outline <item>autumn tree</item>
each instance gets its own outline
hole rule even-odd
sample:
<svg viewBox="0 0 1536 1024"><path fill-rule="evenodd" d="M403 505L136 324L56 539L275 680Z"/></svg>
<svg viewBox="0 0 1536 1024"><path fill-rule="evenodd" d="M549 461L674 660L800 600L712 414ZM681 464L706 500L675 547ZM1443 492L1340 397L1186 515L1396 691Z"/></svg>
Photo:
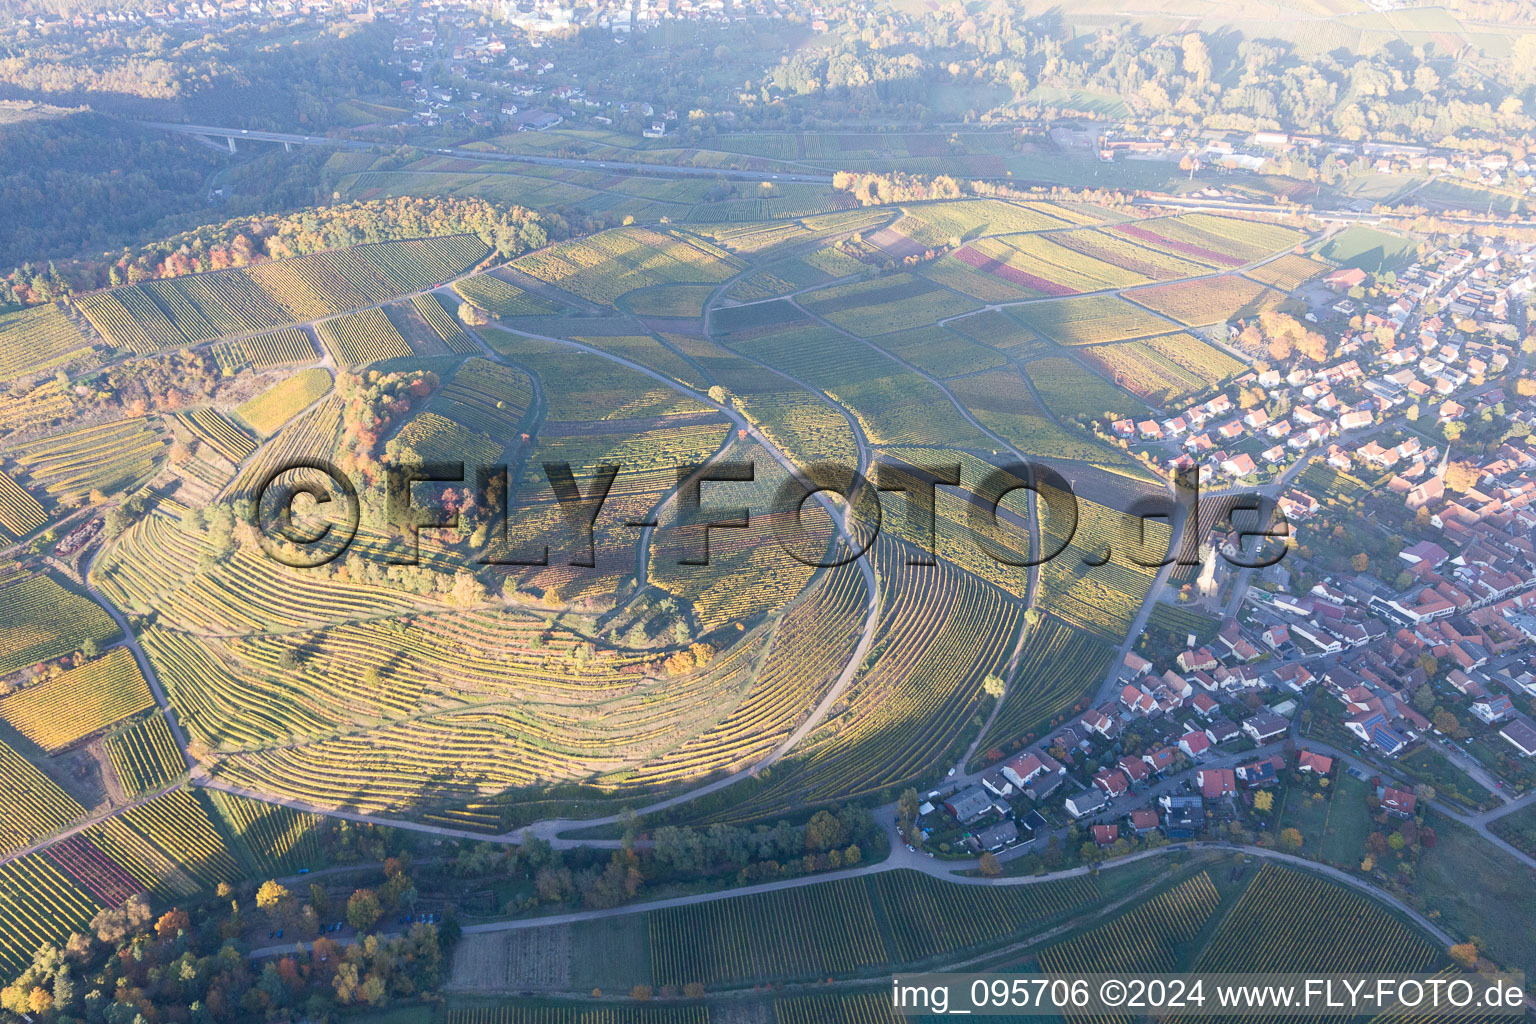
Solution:
<svg viewBox="0 0 1536 1024"><path fill-rule="evenodd" d="M994 854L990 850L982 853L979 863L979 869L982 875L989 877L999 877L1002 873L1002 866Z"/></svg>
<svg viewBox="0 0 1536 1024"><path fill-rule="evenodd" d="M358 889L347 899L346 918L349 923L360 932L366 932L377 922L382 914L382 908L378 896L370 889Z"/></svg>
<svg viewBox="0 0 1536 1024"><path fill-rule="evenodd" d="M1299 849L1303 843L1303 837L1299 830L1293 827L1287 827L1280 832L1279 839L1281 845L1286 848L1292 850Z"/></svg>
<svg viewBox="0 0 1536 1024"><path fill-rule="evenodd" d="M1261 790L1254 794L1254 807L1256 811L1266 814L1273 810L1273 794L1267 790Z"/></svg>

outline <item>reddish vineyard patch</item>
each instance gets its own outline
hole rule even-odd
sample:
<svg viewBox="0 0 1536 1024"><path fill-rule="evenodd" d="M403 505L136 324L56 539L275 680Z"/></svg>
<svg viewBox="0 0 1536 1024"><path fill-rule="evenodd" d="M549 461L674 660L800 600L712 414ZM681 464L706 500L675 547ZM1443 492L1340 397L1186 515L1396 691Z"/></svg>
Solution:
<svg viewBox="0 0 1536 1024"><path fill-rule="evenodd" d="M1020 270L994 258L985 255L966 245L955 253L957 259L974 268L1050 296L1066 296L1075 294L1074 289Z"/></svg>
<svg viewBox="0 0 1536 1024"><path fill-rule="evenodd" d="M1164 237L1148 229L1130 225L1121 225L1111 229L1117 232L1145 242L1151 243L1182 255L1190 256L1230 267L1242 265L1243 260L1204 247Z"/></svg>
<svg viewBox="0 0 1536 1024"><path fill-rule="evenodd" d="M84 837L75 835L54 844L43 852L62 871L89 891L106 906L115 907L142 891L142 887L110 857Z"/></svg>

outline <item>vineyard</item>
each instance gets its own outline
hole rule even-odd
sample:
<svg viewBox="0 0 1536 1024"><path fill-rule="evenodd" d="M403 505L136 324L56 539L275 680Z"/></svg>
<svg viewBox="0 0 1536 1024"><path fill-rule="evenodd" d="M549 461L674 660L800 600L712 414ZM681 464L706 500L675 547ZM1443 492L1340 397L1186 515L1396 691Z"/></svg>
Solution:
<svg viewBox="0 0 1536 1024"><path fill-rule="evenodd" d="M1293 291L1302 284L1331 270L1328 265L1305 256L1288 253L1269 262L1245 272L1245 276L1268 286L1287 292Z"/></svg>
<svg viewBox="0 0 1536 1024"><path fill-rule="evenodd" d="M41 504L9 475L0 470L0 527L15 538L21 538L42 527L47 521L47 515Z"/></svg>
<svg viewBox="0 0 1536 1024"><path fill-rule="evenodd" d="M1061 552L1042 566L1039 604L1061 620L1115 643L1126 635L1156 575L1156 569L1135 561L1153 563L1165 556L1171 535L1166 521L1140 518L1077 497L1077 529L1064 549L1066 524L1047 516L1044 526L1046 552Z"/></svg>
<svg viewBox="0 0 1536 1024"><path fill-rule="evenodd" d="M1095 902L1100 898L1096 884L1089 878L1004 887L982 887L945 882L913 871L893 871L653 911L646 915L652 977L656 985L753 983L765 979L821 978L867 974L894 964L919 964L939 956L983 946L1032 931L1042 923Z"/></svg>
<svg viewBox="0 0 1536 1024"><path fill-rule="evenodd" d="M735 803L726 813L731 820L744 821L780 813L788 807L877 793L931 771L946 754L980 701L982 679L1005 659L1022 609L1004 592L944 563L933 566L908 566L905 547L882 536L874 550L884 589L872 660L847 692L845 711L830 717L797 748L794 755L777 765L771 782L759 792Z"/></svg>
<svg viewBox="0 0 1536 1024"><path fill-rule="evenodd" d="M1237 267L1291 248L1304 237L1300 231L1275 225L1195 213L1134 224L1117 225L1106 229L1110 233L1161 251L1182 256L1214 268Z"/></svg>
<svg viewBox="0 0 1536 1024"><path fill-rule="evenodd" d="M118 629L110 616L93 601L70 592L50 577L25 573L17 569L0 566L0 675L75 652L88 640L103 645L118 634Z"/></svg>
<svg viewBox="0 0 1536 1024"><path fill-rule="evenodd" d="M1123 915L1076 938L1045 950L1039 956L1040 967L1047 973L1085 972L1094 973L1136 972L1171 972L1180 968L1182 948L1196 938L1220 903L1220 896L1207 873L1203 872L1138 904Z"/></svg>
<svg viewBox="0 0 1536 1024"><path fill-rule="evenodd" d="M95 660L0 699L0 718L30 740L50 753L57 753L114 722L152 706L153 698L132 654L126 647L116 647Z"/></svg>
<svg viewBox="0 0 1536 1024"><path fill-rule="evenodd" d="M453 285L453 290L463 299L497 317L544 316L559 313L562 307L533 293L524 290L488 273L462 278Z"/></svg>
<svg viewBox="0 0 1536 1024"><path fill-rule="evenodd" d="M1418 972L1429 970L1437 961L1437 950L1412 929L1372 901L1338 885L1298 871L1267 864L1257 874L1210 941L1193 969L1202 971L1299 973L1318 971L1345 973Z"/></svg>
<svg viewBox="0 0 1536 1024"><path fill-rule="evenodd" d="M872 444L955 446L990 451L1000 446L959 414L939 387L864 343L808 321L798 321L782 329L747 337L729 337L726 343L749 358L774 366L817 390L853 415Z"/></svg>
<svg viewBox="0 0 1536 1024"><path fill-rule="evenodd" d="M906 218L897 224L904 234L928 245L945 245L956 239L965 239L980 235L1012 234L1067 226L1082 222L1078 213L1049 203L1018 203L989 199L970 199L957 201L907 204L901 208Z"/></svg>
<svg viewBox="0 0 1536 1024"><path fill-rule="evenodd" d="M111 494L135 489L152 477L158 469L166 443L158 423L144 419L123 419L54 436L16 446L9 452L17 464L52 497L62 501L84 498L94 489Z"/></svg>
<svg viewBox="0 0 1536 1024"><path fill-rule="evenodd" d="M8 854L31 845L41 838L70 826L85 815L84 809L38 769L8 745L0 742L0 855Z"/></svg>
<svg viewBox="0 0 1536 1024"><path fill-rule="evenodd" d="M1048 356L1029 361L1024 368L1049 409L1059 417L1068 418L1080 417L1113 419L1144 414L1148 409L1140 400L1106 382L1103 378L1081 366L1071 358L1060 356Z"/></svg>
<svg viewBox="0 0 1536 1024"><path fill-rule="evenodd" d="M514 268L598 304L611 305L625 294L641 288L676 283L719 283L739 272L745 265L725 251L700 240L692 240L639 227L611 230L587 238L563 242L517 259Z"/></svg>
<svg viewBox="0 0 1536 1024"><path fill-rule="evenodd" d="M970 375L949 382L949 390L984 426L1030 458L1053 458L1089 461L1119 461L1118 454L1081 435L1069 432L1053 422L1035 400L1022 376L1011 368Z"/></svg>
<svg viewBox="0 0 1536 1024"><path fill-rule="evenodd" d="M892 955L897 962L915 962L991 943L1034 930L1041 923L1092 904L1100 898L1096 881L1083 877L1018 886L982 887L949 883L916 872L896 871L877 874L866 880L882 919L889 923Z"/></svg>
<svg viewBox="0 0 1536 1024"><path fill-rule="evenodd" d="M210 887L222 881L236 881L243 874L209 815L195 796L179 788L122 813L121 820L160 850L172 856L179 869L203 885Z"/></svg>
<svg viewBox="0 0 1536 1024"><path fill-rule="evenodd" d="M952 275L944 282L986 301L1001 301L1031 296L1064 296L1147 283L1151 277L1090 255L1085 245L1075 249L1057 242L1054 236L1023 234L982 239L969 243L955 252L952 258L975 273L964 276ZM977 287L978 279L996 281L998 285ZM948 264L949 256L937 266ZM998 287L1004 282L1012 287Z"/></svg>
<svg viewBox="0 0 1536 1024"><path fill-rule="evenodd" d="M467 270L485 256L488 247L476 236L457 235L372 244L265 263L242 271L289 311L291 323L300 323L379 304L396 297L436 287Z"/></svg>
<svg viewBox="0 0 1536 1024"><path fill-rule="evenodd" d="M201 442L215 450L232 464L238 464L255 452L257 444L248 434L217 410L205 408L176 416L178 421Z"/></svg>
<svg viewBox="0 0 1536 1024"><path fill-rule="evenodd" d="M320 830L327 819L319 815L256 801L217 790L209 790L208 795L250 866L257 875L270 877L292 874L320 866L323 856L319 840Z"/></svg>
<svg viewBox="0 0 1536 1024"><path fill-rule="evenodd" d="M28 374L47 371L82 357L91 349L92 343L57 305L48 304L0 316L0 379L9 380Z"/></svg>
<svg viewBox="0 0 1536 1024"><path fill-rule="evenodd" d="M775 625L769 655L740 701L719 724L633 771L628 781L633 786L657 786L731 770L756 762L779 744L833 683L855 646L868 601L867 587L857 567L851 564L827 570L793 602Z"/></svg>
<svg viewBox="0 0 1536 1024"><path fill-rule="evenodd" d="M448 312L439 298L434 293L422 293L412 300L412 307L423 317L433 330L452 352L462 354L476 352L476 347L474 343L465 333L456 318Z"/></svg>
<svg viewBox="0 0 1536 1024"><path fill-rule="evenodd" d="M28 966L39 946L57 942L71 931L87 932L89 922L103 907L41 855L32 855L0 865L0 972L11 978Z"/></svg>
<svg viewBox="0 0 1536 1024"><path fill-rule="evenodd" d="M647 913L652 976L659 985L750 983L762 978L822 977L851 974L889 962L867 886L863 879L851 879L683 906Z"/></svg>
<svg viewBox="0 0 1536 1024"><path fill-rule="evenodd" d="M1005 363L1006 357L996 350L944 327L928 326L882 336L877 340L880 348L936 377L949 377L997 367Z"/></svg>
<svg viewBox="0 0 1536 1024"><path fill-rule="evenodd" d="M1283 293L1236 275L1225 275L1220 277L1170 283L1136 290L1127 295L1135 302L1189 326L1207 326L1234 319L1251 317L1282 304L1287 299Z"/></svg>
<svg viewBox="0 0 1536 1024"><path fill-rule="evenodd" d="M222 341L211 347L211 352L222 373L233 374L245 368L260 371L280 366L297 365L314 361L317 355L306 333L297 327L289 327L244 339Z"/></svg>
<svg viewBox="0 0 1536 1024"><path fill-rule="evenodd" d="M141 286L134 285L113 290L89 293L76 299L76 305L93 326L117 348L123 352L141 355L186 345L189 340L171 321Z"/></svg>
<svg viewBox="0 0 1536 1024"><path fill-rule="evenodd" d="M995 748L1006 750L1089 696L1104 675L1114 651L1106 641L1089 633L1067 626L1048 612L1031 628L1023 649L1017 670L1005 694L1001 708L977 746L978 752Z"/></svg>
<svg viewBox="0 0 1536 1024"><path fill-rule="evenodd" d="M360 365L388 359L406 357L412 354L408 344L380 308L368 308L320 322L316 329L322 343L339 366Z"/></svg>
<svg viewBox="0 0 1536 1024"><path fill-rule="evenodd" d="M1079 351L1081 357L1097 367L1118 386L1144 400L1160 405L1180 402L1245 371L1245 364L1191 334L1181 333L1140 340L1082 347Z"/></svg>
<svg viewBox="0 0 1536 1024"><path fill-rule="evenodd" d="M873 280L831 286L804 296L801 301L804 308L843 329L862 337L878 336L915 325L930 324L945 317L962 315L977 308L977 302L911 274L897 274Z"/></svg>
<svg viewBox="0 0 1536 1024"><path fill-rule="evenodd" d="M882 991L810 996L775 1000L773 1004L774 1024L900 1024L917 1018L900 1015L895 1011L889 991Z"/></svg>
<svg viewBox="0 0 1536 1024"><path fill-rule="evenodd" d="M109 735L105 742L107 753L125 793L131 797L154 791L164 787L187 772L187 766L164 716L157 713Z"/></svg>
<svg viewBox="0 0 1536 1024"><path fill-rule="evenodd" d="M528 375L517 369L502 366L482 358L470 358L457 368L450 379L430 401L428 408L480 434L510 440L518 430L533 399L532 383Z"/></svg>
<svg viewBox="0 0 1536 1024"><path fill-rule="evenodd" d="M1060 344L1079 345L1148 336L1167 332L1171 326L1167 321L1113 295L1102 295L1065 299L1060 301L1028 303L1009 308L1008 313L1032 330Z"/></svg>
<svg viewBox="0 0 1536 1024"><path fill-rule="evenodd" d="M331 388L331 374L323 368L313 367L299 372L275 384L261 394L234 409L235 416L259 436L267 437L274 433L290 419L325 395Z"/></svg>

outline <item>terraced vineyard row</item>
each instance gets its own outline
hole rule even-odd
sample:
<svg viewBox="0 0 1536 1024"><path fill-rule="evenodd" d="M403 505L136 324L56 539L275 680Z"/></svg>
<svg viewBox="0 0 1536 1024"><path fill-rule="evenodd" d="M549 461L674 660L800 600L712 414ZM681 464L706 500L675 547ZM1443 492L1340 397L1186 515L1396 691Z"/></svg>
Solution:
<svg viewBox="0 0 1536 1024"><path fill-rule="evenodd" d="M844 666L857 641L866 609L867 589L858 568L852 563L828 570L792 604L774 630L770 655L735 708L719 725L681 745L678 749L636 770L628 781L635 786L658 786L705 776L717 771L730 771L760 759L785 739L816 704Z"/></svg>
<svg viewBox="0 0 1536 1024"><path fill-rule="evenodd" d="M547 316L560 312L560 306L538 295L508 283L486 272L456 281L452 288L459 296L476 306L498 317Z"/></svg>
<svg viewBox="0 0 1536 1024"><path fill-rule="evenodd" d="M130 649L118 647L81 667L64 672L44 682L30 686L0 700L0 719L50 753L57 753L112 723L153 706L153 698Z"/></svg>
<svg viewBox="0 0 1536 1024"><path fill-rule="evenodd" d="M706 1006L637 1007L631 1006L608 1007L583 1005L527 1005L457 1010L449 1012L446 1018L447 1024L709 1024L711 1017Z"/></svg>
<svg viewBox="0 0 1536 1024"><path fill-rule="evenodd" d="M245 268L152 282L90 293L75 299L78 308L99 332L120 348L140 355L204 342L224 336L262 332L383 303L389 299L433 287L463 272L485 255L488 247L475 236L460 235L371 244L264 263ZM300 354L299 339L280 331L278 336L237 342L220 348L215 355L221 367L251 364L279 365ZM74 343L66 329L56 323L47 330L60 362Z"/></svg>
<svg viewBox="0 0 1536 1024"><path fill-rule="evenodd" d="M85 497L91 490L100 490L108 494L135 489L152 477L159 467L165 444L162 430L155 421L129 418L84 428L16 446L10 453L18 465L49 494L60 500Z"/></svg>
<svg viewBox="0 0 1536 1024"><path fill-rule="evenodd" d="M470 358L463 363L429 403L430 408L478 433L509 441L524 417L533 399L532 381L525 372L480 358Z"/></svg>
<svg viewBox="0 0 1536 1024"><path fill-rule="evenodd" d="M217 410L202 408L177 416L178 420L201 441L222 455L231 463L238 464L256 451L257 444L248 434Z"/></svg>
<svg viewBox="0 0 1536 1024"><path fill-rule="evenodd" d="M869 664L848 693L847 709L813 733L792 758L777 764L772 781L755 794L736 802L724 817L742 821L781 813L785 808L882 792L932 770L949 751L980 699L982 679L1005 659L1021 610L1019 603L999 590L945 563L934 566L908 566L906 548L882 536L875 551L884 589L880 621Z"/></svg>
<svg viewBox="0 0 1536 1024"><path fill-rule="evenodd" d="M521 271L600 304L612 305L619 297L638 288L671 283L719 283L739 271L744 264L725 251L700 240L692 240L639 227L615 229L579 240L567 241L519 258L513 265Z"/></svg>

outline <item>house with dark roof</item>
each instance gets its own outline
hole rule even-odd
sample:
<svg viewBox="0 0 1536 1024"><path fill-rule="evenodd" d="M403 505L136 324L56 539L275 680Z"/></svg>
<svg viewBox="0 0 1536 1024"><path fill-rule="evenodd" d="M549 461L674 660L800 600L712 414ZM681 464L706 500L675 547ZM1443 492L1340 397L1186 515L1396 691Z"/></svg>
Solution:
<svg viewBox="0 0 1536 1024"><path fill-rule="evenodd" d="M1107 800L1103 792L1096 788L1089 788L1067 797L1064 805L1069 814L1074 818L1079 818L1102 811L1107 805Z"/></svg>
<svg viewBox="0 0 1536 1024"><path fill-rule="evenodd" d="M1019 839L1019 829L1012 820L1006 820L977 834L976 841L980 848L993 852L1016 844Z"/></svg>
<svg viewBox="0 0 1536 1024"><path fill-rule="evenodd" d="M943 805L946 811L950 814L962 825L968 825L978 820L992 810L992 798L980 785L974 785L951 796Z"/></svg>
<svg viewBox="0 0 1536 1024"><path fill-rule="evenodd" d="M1206 727L1205 734L1210 744L1221 744L1230 742L1237 739L1241 735L1241 731L1236 724L1227 719L1218 719Z"/></svg>
<svg viewBox="0 0 1536 1024"><path fill-rule="evenodd" d="M1202 798L1197 796L1163 796L1159 801L1163 809L1162 826L1166 835L1172 839L1191 838L1199 835L1205 828L1205 816Z"/></svg>
<svg viewBox="0 0 1536 1024"><path fill-rule="evenodd" d="M1536 756L1536 730L1523 720L1515 720L1502 728L1498 734L1513 746L1524 756L1529 757Z"/></svg>
<svg viewBox="0 0 1536 1024"><path fill-rule="evenodd" d="M1289 730L1290 724L1288 720L1278 715L1268 712L1260 712L1245 720L1242 728L1255 742L1261 744L1266 743L1283 735Z"/></svg>

